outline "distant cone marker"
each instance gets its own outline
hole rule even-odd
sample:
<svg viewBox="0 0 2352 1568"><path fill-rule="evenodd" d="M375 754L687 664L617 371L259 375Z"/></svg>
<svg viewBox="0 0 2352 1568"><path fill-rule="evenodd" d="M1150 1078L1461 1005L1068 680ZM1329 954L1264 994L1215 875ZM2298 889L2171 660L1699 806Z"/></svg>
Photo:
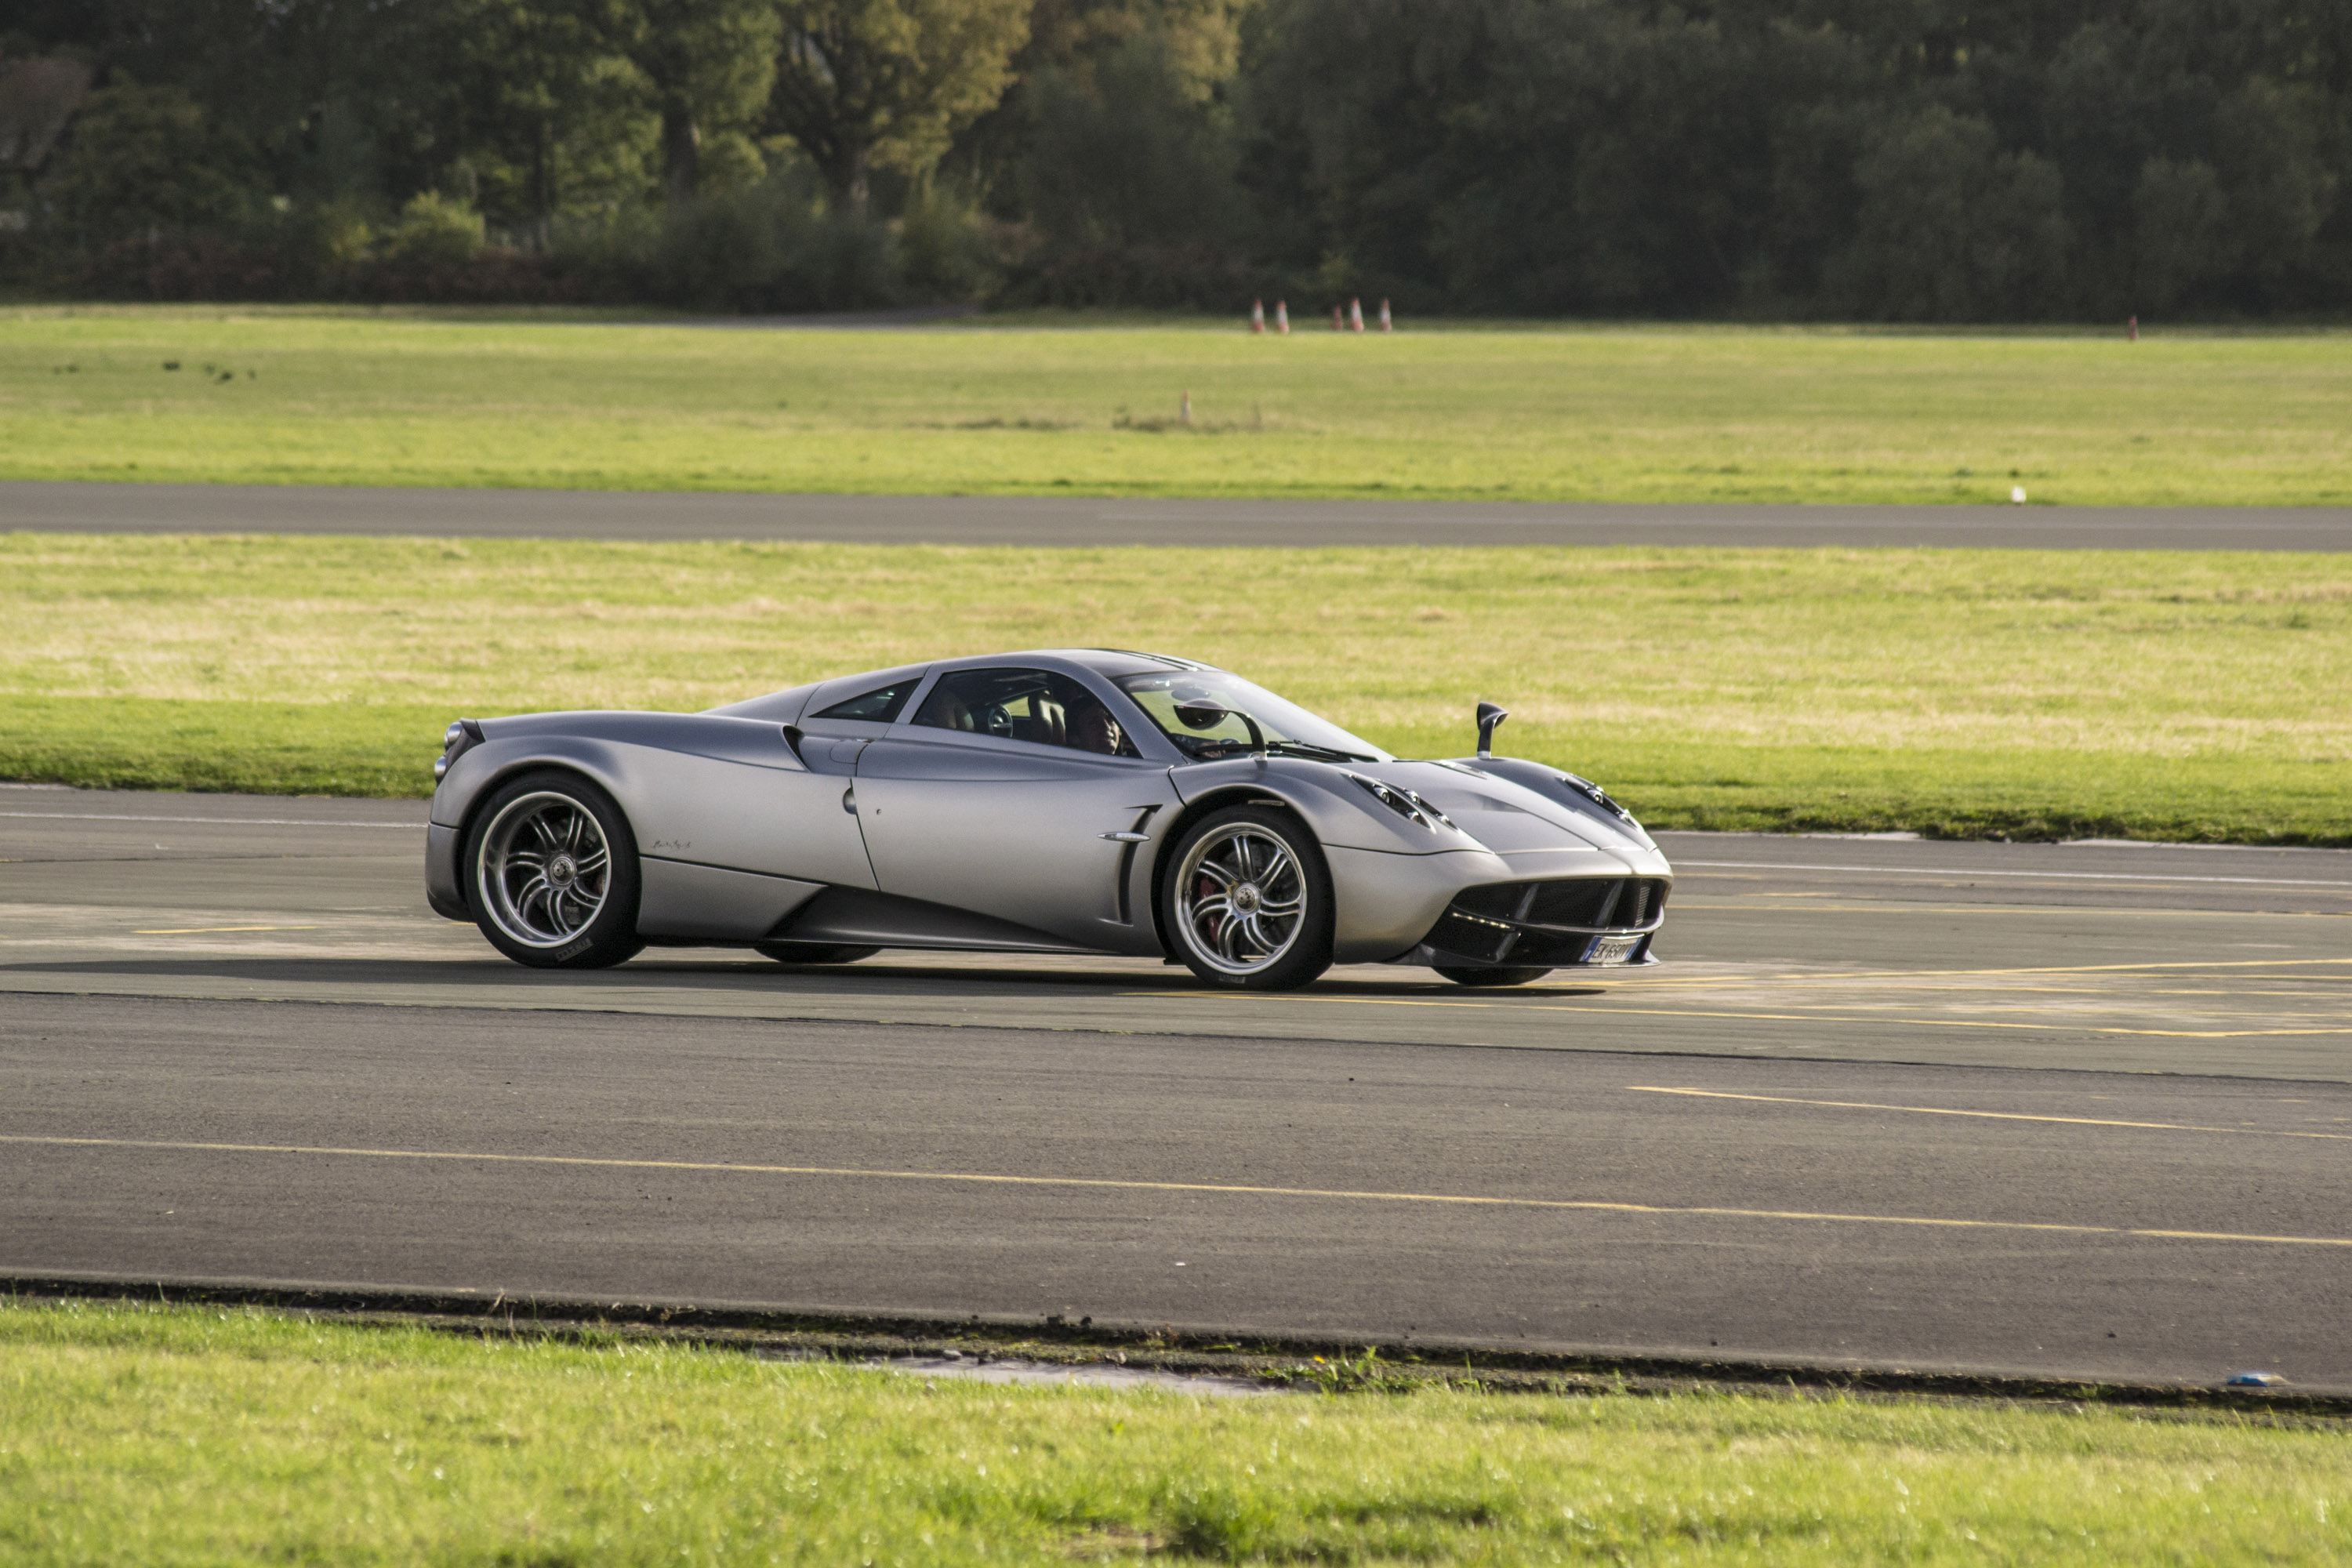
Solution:
<svg viewBox="0 0 2352 1568"><path fill-rule="evenodd" d="M1349 310L1349 327L1352 331L1360 333L1365 330L1365 324L1360 299L1351 299Z"/></svg>
<svg viewBox="0 0 2352 1568"><path fill-rule="evenodd" d="M1278 299L1276 310L1276 331L1281 335L1289 335L1290 326L1286 310L1286 301Z"/></svg>
<svg viewBox="0 0 2352 1568"><path fill-rule="evenodd" d="M2022 505L2026 503L2027 498L2027 493L2023 486L2013 486L2010 495L2011 503L2016 505Z"/></svg>
<svg viewBox="0 0 2352 1568"><path fill-rule="evenodd" d="M1336 332L1344 331L1344 308L1336 304L1332 309L1332 330Z"/></svg>
<svg viewBox="0 0 2352 1568"><path fill-rule="evenodd" d="M1266 329L1265 310L1262 300L1254 300L1250 321L1250 330L1253 334L1263 334Z"/></svg>
<svg viewBox="0 0 2352 1568"><path fill-rule="evenodd" d="M1189 389L1181 395L1180 408L1180 422L1188 425L1192 422L1192 413Z"/></svg>
<svg viewBox="0 0 2352 1568"><path fill-rule="evenodd" d="M1391 332L1393 329L1389 299L1383 298L1380 304L1378 317L1378 328L1382 332Z"/></svg>

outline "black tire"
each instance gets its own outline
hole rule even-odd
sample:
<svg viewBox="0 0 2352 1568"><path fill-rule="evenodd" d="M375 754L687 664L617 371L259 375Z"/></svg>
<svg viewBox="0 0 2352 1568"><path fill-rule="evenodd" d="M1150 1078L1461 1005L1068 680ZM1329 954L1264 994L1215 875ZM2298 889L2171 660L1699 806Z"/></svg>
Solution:
<svg viewBox="0 0 2352 1568"><path fill-rule="evenodd" d="M1297 818L1280 809L1251 805L1215 810L1189 827L1170 849L1159 895L1163 935L1171 953L1206 984L1222 988L1284 990L1305 986L1332 964L1336 903L1326 860L1314 837ZM1246 844L1249 853L1265 853L1276 843L1287 855L1291 874L1285 874L1278 860L1267 860L1269 878L1263 892L1247 876L1227 885L1250 889L1248 910L1235 925L1233 915L1203 914L1218 877L1246 865L1219 855ZM1295 894L1298 905L1294 923L1286 923L1275 910ZM1232 946L1220 948L1228 926L1234 927ZM1281 941L1257 941L1279 931Z"/></svg>
<svg viewBox="0 0 2352 1568"><path fill-rule="evenodd" d="M467 835L462 864L467 901L484 937L509 958L533 968L591 969L619 964L644 949L635 926L642 879L633 831L618 805L604 790L575 773L542 768L517 776L496 789L477 811ZM602 861L596 861L593 838L602 839Z"/></svg>
<svg viewBox="0 0 2352 1568"><path fill-rule="evenodd" d="M1456 984L1467 986L1501 986L1525 984L1542 978L1553 972L1548 967L1471 968L1441 964L1433 966L1439 975Z"/></svg>
<svg viewBox="0 0 2352 1568"><path fill-rule="evenodd" d="M755 944L755 952L780 963L798 965L839 964L857 962L875 955L882 951L881 947L789 942L767 942Z"/></svg>

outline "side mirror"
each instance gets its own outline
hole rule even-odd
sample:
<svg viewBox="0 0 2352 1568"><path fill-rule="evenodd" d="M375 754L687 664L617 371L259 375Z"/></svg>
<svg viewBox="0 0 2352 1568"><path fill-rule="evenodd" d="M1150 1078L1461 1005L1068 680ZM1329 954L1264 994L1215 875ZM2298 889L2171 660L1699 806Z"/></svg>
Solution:
<svg viewBox="0 0 2352 1568"><path fill-rule="evenodd" d="M1237 710L1231 710L1206 697L1194 697L1178 703L1174 709L1175 716L1188 728L1198 731L1209 730L1229 718L1238 718L1249 734L1252 749L1262 753L1267 749L1262 728L1251 716Z"/></svg>
<svg viewBox="0 0 2352 1568"><path fill-rule="evenodd" d="M1481 701L1476 708L1476 721L1478 731L1477 757L1483 759L1491 757L1493 734L1497 726L1508 717L1507 710L1492 702Z"/></svg>

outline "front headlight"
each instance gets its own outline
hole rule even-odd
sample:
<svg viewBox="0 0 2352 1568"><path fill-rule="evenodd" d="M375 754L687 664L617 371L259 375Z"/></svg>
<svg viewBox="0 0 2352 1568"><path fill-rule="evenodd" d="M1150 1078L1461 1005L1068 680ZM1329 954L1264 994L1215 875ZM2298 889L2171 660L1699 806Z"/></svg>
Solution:
<svg viewBox="0 0 2352 1568"><path fill-rule="evenodd" d="M1450 828L1454 826L1443 812L1411 790L1400 788L1352 772L1346 775L1391 810L1421 826L1433 831L1439 825Z"/></svg>
<svg viewBox="0 0 2352 1568"><path fill-rule="evenodd" d="M469 719L459 719L450 724L445 733L444 752L435 761L433 772L436 784L444 777L453 763L467 750L483 740L484 736L478 722Z"/></svg>

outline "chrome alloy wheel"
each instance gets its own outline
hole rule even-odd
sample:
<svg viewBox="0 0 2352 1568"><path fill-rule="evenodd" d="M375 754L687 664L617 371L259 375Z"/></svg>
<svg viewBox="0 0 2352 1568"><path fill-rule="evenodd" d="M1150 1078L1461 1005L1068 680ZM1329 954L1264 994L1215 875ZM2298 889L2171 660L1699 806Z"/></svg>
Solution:
<svg viewBox="0 0 2352 1568"><path fill-rule="evenodd" d="M1304 925L1306 881L1291 847L1268 829L1242 821L1206 835L1192 847L1179 871L1176 900L1182 938L1204 963L1223 973L1238 976L1255 973L1275 964L1296 942Z"/></svg>
<svg viewBox="0 0 2352 1568"><path fill-rule="evenodd" d="M518 796L500 811L482 836L477 878L482 905L504 933L518 943L535 948L557 948L578 939L603 907L610 886L611 853L601 826L583 804L557 792L537 792Z"/></svg>

